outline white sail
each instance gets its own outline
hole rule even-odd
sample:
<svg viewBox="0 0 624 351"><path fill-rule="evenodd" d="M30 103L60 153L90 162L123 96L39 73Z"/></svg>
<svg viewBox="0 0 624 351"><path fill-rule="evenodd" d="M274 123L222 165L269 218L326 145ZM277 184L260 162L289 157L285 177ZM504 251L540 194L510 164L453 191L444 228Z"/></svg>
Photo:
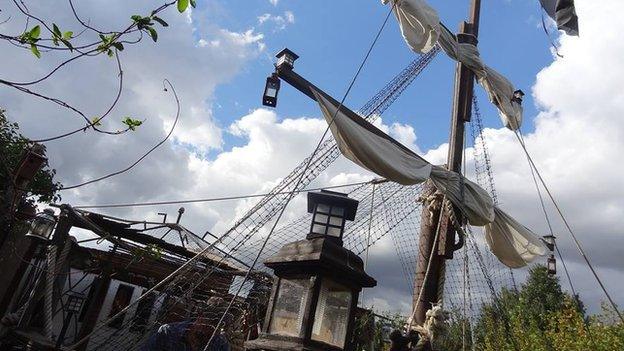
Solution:
<svg viewBox="0 0 624 351"><path fill-rule="evenodd" d="M438 42L448 56L464 64L475 73L478 81L485 89L491 102L497 107L504 126L512 130L517 130L521 127L523 110L519 100L515 98L514 94L516 90L511 82L498 72L484 64L475 45L468 43L459 43L453 34L440 23L438 13L423 0L381 0L384 4L390 2L394 7L394 11L403 36L408 46L415 52L424 53L430 50Z"/></svg>
<svg viewBox="0 0 624 351"><path fill-rule="evenodd" d="M344 106L338 109L339 104L332 98L311 88L342 154L355 163L389 180L405 185L419 184L430 178L437 189L459 208L470 224L478 226L486 226L486 232L489 237L490 248L503 264L513 268L524 266L546 251L538 236L495 207L491 198L484 189L457 173L448 171L441 167L433 165Z"/></svg>
<svg viewBox="0 0 624 351"><path fill-rule="evenodd" d="M407 44L414 52L421 53L425 53L431 50L436 44L439 34L439 19L436 11L432 8L423 0L382 0L383 5L389 3L393 8L394 13L400 26L401 32Z"/></svg>

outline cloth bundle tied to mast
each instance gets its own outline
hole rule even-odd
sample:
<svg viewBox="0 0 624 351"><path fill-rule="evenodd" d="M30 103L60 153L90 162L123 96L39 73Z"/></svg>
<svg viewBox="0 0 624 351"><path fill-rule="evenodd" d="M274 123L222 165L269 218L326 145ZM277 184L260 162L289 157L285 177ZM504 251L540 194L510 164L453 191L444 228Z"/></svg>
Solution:
<svg viewBox="0 0 624 351"><path fill-rule="evenodd" d="M483 188L459 174L431 164L415 153L368 122L343 105L338 112L339 103L325 94L311 88L342 154L355 163L389 180L405 185L418 184L430 179L439 191L444 194L454 205L458 207L471 225L485 226L485 235L490 249L502 263L514 269L525 266L536 258L547 254L547 249L538 236L520 224L500 209L494 206L493 200Z"/></svg>
<svg viewBox="0 0 624 351"><path fill-rule="evenodd" d="M504 126L512 130L518 130L522 122L522 115L521 96L517 96L513 84L501 74L484 64L480 57L477 47L470 43L459 43L457 39L445 26L440 23L438 14L423 0L381 0L384 4L391 2L404 39L410 48L416 53L426 53L438 43L449 57L464 64L475 73L478 81L486 91L490 100L497 108Z"/></svg>

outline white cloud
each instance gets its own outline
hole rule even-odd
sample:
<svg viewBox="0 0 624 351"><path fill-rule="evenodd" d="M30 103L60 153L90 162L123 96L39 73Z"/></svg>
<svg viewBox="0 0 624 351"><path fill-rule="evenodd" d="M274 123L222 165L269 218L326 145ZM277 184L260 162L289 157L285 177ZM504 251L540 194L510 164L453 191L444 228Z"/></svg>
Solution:
<svg viewBox="0 0 624 351"><path fill-rule="evenodd" d="M280 0L269 0L269 1L273 6L277 6L277 5L279 1Z"/></svg>
<svg viewBox="0 0 624 351"><path fill-rule="evenodd" d="M259 26L267 23L274 23L274 31L278 31L283 30L290 24L295 24L295 17L293 11L286 11L281 15L276 15L268 13L265 13L257 17L258 22Z"/></svg>

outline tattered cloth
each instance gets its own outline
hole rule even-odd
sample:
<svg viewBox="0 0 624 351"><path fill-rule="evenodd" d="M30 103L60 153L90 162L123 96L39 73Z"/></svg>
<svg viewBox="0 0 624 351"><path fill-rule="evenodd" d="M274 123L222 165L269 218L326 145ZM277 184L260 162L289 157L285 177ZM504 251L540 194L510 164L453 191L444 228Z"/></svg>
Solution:
<svg viewBox="0 0 624 351"><path fill-rule="evenodd" d="M519 100L513 98L516 90L511 82L501 74L484 64L475 45L468 43L459 43L454 35L439 22L439 17L436 11L429 6L424 0L381 0L385 4L391 1L403 36L407 44L416 53L427 53L438 42L449 57L466 65L476 76L478 81L486 91L490 100L498 109L504 126L512 130L518 130L522 122L522 107Z"/></svg>
<svg viewBox="0 0 624 351"><path fill-rule="evenodd" d="M405 185L419 184L430 178L434 184L462 213L471 225L485 226L485 235L490 249L502 263L512 268L524 267L538 256L545 255L547 250L537 235L521 225L503 211L495 207L492 199L483 188L459 174L431 164L418 155L365 120L354 112L343 106L338 110L339 105L335 100L311 87L316 99L342 154L355 163L389 180Z"/></svg>
<svg viewBox="0 0 624 351"><path fill-rule="evenodd" d="M574 0L539 0L545 12L556 22L558 30L562 30L569 35L574 36L579 36L578 18L575 9Z"/></svg>

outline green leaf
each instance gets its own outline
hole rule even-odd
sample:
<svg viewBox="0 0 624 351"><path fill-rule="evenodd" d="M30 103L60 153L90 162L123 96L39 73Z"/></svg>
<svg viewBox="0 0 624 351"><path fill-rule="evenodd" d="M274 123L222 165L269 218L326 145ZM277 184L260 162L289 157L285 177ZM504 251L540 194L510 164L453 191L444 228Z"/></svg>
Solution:
<svg viewBox="0 0 624 351"><path fill-rule="evenodd" d="M138 15L135 15L131 16L131 19L135 22L137 22L141 20L142 16Z"/></svg>
<svg viewBox="0 0 624 351"><path fill-rule="evenodd" d="M167 22L166 22L162 19L159 17L155 16L154 15L152 19L160 24L164 27L168 27L169 26Z"/></svg>
<svg viewBox="0 0 624 351"><path fill-rule="evenodd" d="M67 40L71 39L73 35L73 31L67 31L63 33L63 39Z"/></svg>
<svg viewBox="0 0 624 351"><path fill-rule="evenodd" d="M109 57L113 57L114 56L114 52L110 49L108 49L107 54Z"/></svg>
<svg viewBox="0 0 624 351"><path fill-rule="evenodd" d="M129 130L135 131L136 129L136 127L140 126L143 122L139 120L131 118L132 117L125 117L122 121L123 124L127 125Z"/></svg>
<svg viewBox="0 0 624 351"><path fill-rule="evenodd" d="M119 51L123 51L124 49L124 48L123 44L119 42L115 42L115 43L110 44L114 47Z"/></svg>
<svg viewBox="0 0 624 351"><path fill-rule="evenodd" d="M30 38L33 39L38 39L40 34L41 30L39 25L38 25L34 27L33 27L29 33Z"/></svg>
<svg viewBox="0 0 624 351"><path fill-rule="evenodd" d="M53 22L53 32L55 36L60 38L61 37L62 37L61 31L60 31L59 27L55 24Z"/></svg>
<svg viewBox="0 0 624 351"><path fill-rule="evenodd" d="M35 44L31 44L31 52L38 58L42 57L40 52Z"/></svg>
<svg viewBox="0 0 624 351"><path fill-rule="evenodd" d="M187 9L189 4L189 0L177 0L177 8L180 13L182 13Z"/></svg>
<svg viewBox="0 0 624 351"><path fill-rule="evenodd" d="M95 126L101 126L100 120L101 122L102 117L93 117L91 120L91 124Z"/></svg>
<svg viewBox="0 0 624 351"><path fill-rule="evenodd" d="M61 41L64 45L70 49L70 51L74 51L72 50L74 49L72 44L67 40L63 39L61 39Z"/></svg>
<svg viewBox="0 0 624 351"><path fill-rule="evenodd" d="M156 42L158 38L158 36L156 30L152 27L147 27L147 29L153 41Z"/></svg>
<svg viewBox="0 0 624 351"><path fill-rule="evenodd" d="M190 0L190 5L194 8L196 8L196 0Z"/></svg>

